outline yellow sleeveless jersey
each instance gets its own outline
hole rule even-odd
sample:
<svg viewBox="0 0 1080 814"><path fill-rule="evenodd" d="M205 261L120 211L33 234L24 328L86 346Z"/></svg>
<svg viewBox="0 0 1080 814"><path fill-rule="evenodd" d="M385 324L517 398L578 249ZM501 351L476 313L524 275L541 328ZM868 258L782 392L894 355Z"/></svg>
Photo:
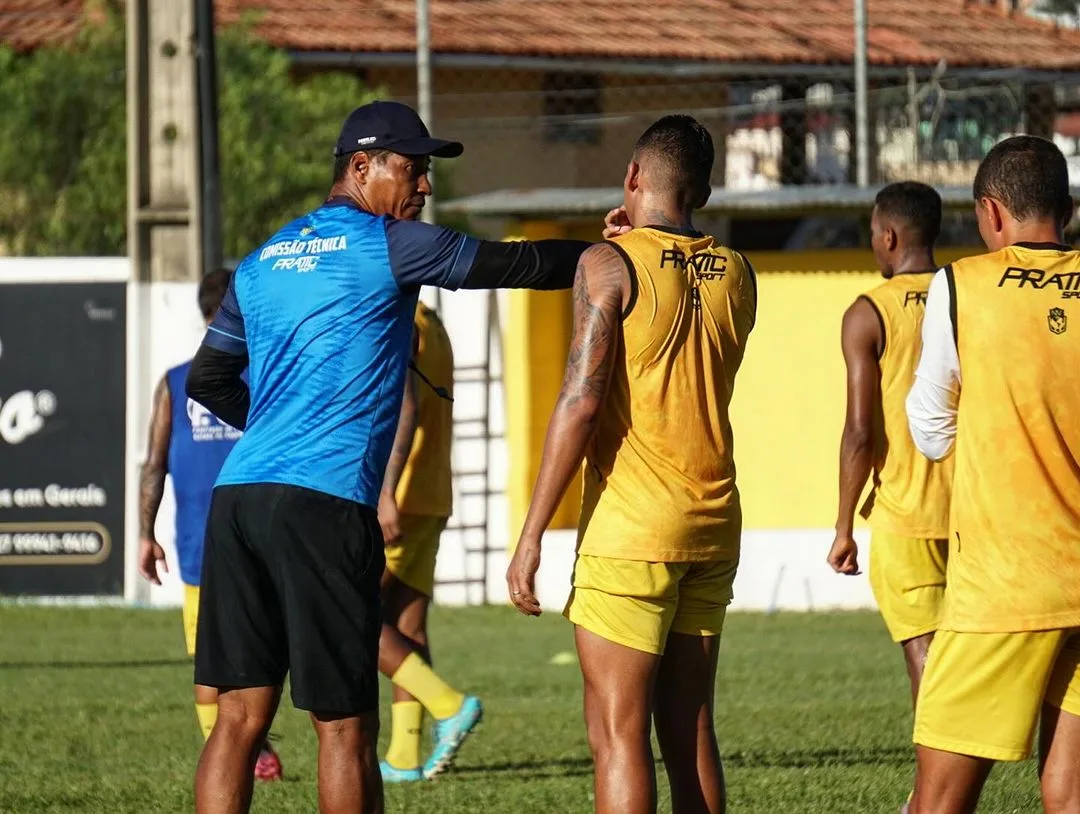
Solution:
<svg viewBox="0 0 1080 814"><path fill-rule="evenodd" d="M953 466L952 455L940 464L929 461L916 448L909 432L905 403L912 386L921 350L921 331L928 289L934 272L899 274L864 295L879 315L884 335L884 349L879 361L880 373L881 412L875 419L875 454L873 490L862 511L873 529L904 537L945 540L949 530L949 507Z"/></svg>
<svg viewBox="0 0 1080 814"><path fill-rule="evenodd" d="M1080 252L1048 244L1012 246L1001 251L956 262L945 270L950 286L961 379L958 409L950 548L943 629L966 632L1014 632L1080 626L1080 294Z"/></svg>
<svg viewBox="0 0 1080 814"><path fill-rule="evenodd" d="M409 514L448 517L452 514L451 452L453 425L452 403L436 394L432 388L412 374L417 404L417 426L410 455L401 477L396 495L400 512ZM454 369L453 353L448 333L435 311L420 302L417 306L414 324L417 340L415 366L437 387L444 387L452 397Z"/></svg>
<svg viewBox="0 0 1080 814"><path fill-rule="evenodd" d="M712 237L651 228L636 229L611 241L626 259L634 289L622 325L622 342L608 393L597 422L597 431L587 455L578 553L611 558L659 562L698 561L738 557L742 521L728 409L733 385L755 317L757 293L753 270L742 255L718 244Z"/></svg>

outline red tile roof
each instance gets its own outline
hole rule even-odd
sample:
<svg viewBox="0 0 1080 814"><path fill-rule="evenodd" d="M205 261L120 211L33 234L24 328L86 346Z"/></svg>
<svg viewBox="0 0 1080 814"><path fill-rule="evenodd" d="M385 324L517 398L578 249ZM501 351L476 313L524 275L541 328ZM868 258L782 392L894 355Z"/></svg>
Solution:
<svg viewBox="0 0 1080 814"><path fill-rule="evenodd" d="M39 46L68 40L76 34L85 21L82 0L0 0L0 41L18 50L32 49Z"/></svg>
<svg viewBox="0 0 1080 814"><path fill-rule="evenodd" d="M734 63L839 64L851 62L853 49L852 3L839 0L621 0L617 3L582 0L431 0L432 49L437 53L580 58L648 59ZM869 60L880 66L932 65L943 58L953 67L1003 66L1048 69L1080 69L1080 32L1059 29L1020 13L1011 14L992 7L994 0L867 0ZM411 0L216 0L218 21L231 23L253 12L257 31L273 45L297 51L406 53L415 47L415 3ZM79 0L0 0L0 39L23 49L68 37L79 21Z"/></svg>

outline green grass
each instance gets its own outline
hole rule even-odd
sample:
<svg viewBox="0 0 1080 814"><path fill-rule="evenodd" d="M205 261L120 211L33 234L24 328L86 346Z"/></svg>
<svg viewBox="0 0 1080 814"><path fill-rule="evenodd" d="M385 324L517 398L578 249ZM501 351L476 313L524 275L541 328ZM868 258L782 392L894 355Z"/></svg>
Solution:
<svg viewBox="0 0 1080 814"><path fill-rule="evenodd" d="M179 812L193 810L192 777L201 742L190 699L191 665L184 657L179 611L47 608L0 605L0 812ZM729 615L721 659L716 720L729 784L730 810L738 814L895 812L909 790L913 772L909 699L901 656L874 614ZM437 668L453 683L480 695L486 703L486 721L465 747L453 772L433 783L387 788L388 812L556 814L591 811L591 768L580 712L581 681L577 665L552 666L553 655L573 648L570 626L555 613L531 621L506 608L436 609L432 619ZM315 739L306 718L286 701L275 724L287 781L256 788L255 812L307 812L315 810ZM1034 764L998 766L985 792L980 811L1004 813L1039 810ZM660 765L662 811L670 811Z"/></svg>

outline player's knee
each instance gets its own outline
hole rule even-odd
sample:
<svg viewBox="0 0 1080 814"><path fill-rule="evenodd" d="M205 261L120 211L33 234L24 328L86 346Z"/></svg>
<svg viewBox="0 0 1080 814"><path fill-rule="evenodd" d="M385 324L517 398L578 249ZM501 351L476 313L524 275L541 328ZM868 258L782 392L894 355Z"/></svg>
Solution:
<svg viewBox="0 0 1080 814"><path fill-rule="evenodd" d="M715 740L715 731L710 717L706 714L699 714L697 707L681 708L674 706L664 710L658 709L655 719L657 734L666 752L671 753L695 755L702 743L708 743Z"/></svg>
<svg viewBox="0 0 1080 814"><path fill-rule="evenodd" d="M351 749L362 750L373 746L377 741L380 729L380 722L377 712L353 716L342 716L338 714L313 712L311 718L320 741L329 741L346 745Z"/></svg>
<svg viewBox="0 0 1080 814"><path fill-rule="evenodd" d="M1041 794L1046 814L1074 814L1080 810L1080 771L1050 767L1043 771L1041 779Z"/></svg>
<svg viewBox="0 0 1080 814"><path fill-rule="evenodd" d="M423 625L418 623L407 621L402 618L397 626L398 631L405 637L418 646L422 648L426 648L428 643L426 632Z"/></svg>
<svg viewBox="0 0 1080 814"><path fill-rule="evenodd" d="M648 730L647 719L643 725L640 715L619 715L600 712L586 712L587 741L595 758L599 758L624 748L637 746L641 740L648 740Z"/></svg>
<svg viewBox="0 0 1080 814"><path fill-rule="evenodd" d="M263 711L242 703L230 702L227 695L221 697L218 702L218 714L214 729L221 729L229 739L241 742L253 742L264 735L271 722Z"/></svg>

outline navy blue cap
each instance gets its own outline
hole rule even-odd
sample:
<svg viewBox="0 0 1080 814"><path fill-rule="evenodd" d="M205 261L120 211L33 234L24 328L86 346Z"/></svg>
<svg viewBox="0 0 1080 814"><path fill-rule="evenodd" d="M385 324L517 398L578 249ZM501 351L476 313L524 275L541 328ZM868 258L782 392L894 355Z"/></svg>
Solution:
<svg viewBox="0 0 1080 814"><path fill-rule="evenodd" d="M385 149L405 155L430 156L453 158L463 154L463 145L459 142L433 138L417 112L407 105L390 101L375 101L355 109L345 120L335 148L335 157L362 150L373 149Z"/></svg>

